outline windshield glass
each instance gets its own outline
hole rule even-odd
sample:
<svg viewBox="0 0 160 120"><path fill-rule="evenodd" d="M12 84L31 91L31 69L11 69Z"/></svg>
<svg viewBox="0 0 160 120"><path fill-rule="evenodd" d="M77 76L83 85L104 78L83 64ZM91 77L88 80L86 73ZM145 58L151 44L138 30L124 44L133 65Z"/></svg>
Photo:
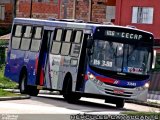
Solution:
<svg viewBox="0 0 160 120"><path fill-rule="evenodd" d="M132 44L127 44L115 42L99 40L94 40L93 48L92 49L93 53L90 57L90 65L101 69L109 70L113 71L130 73L139 74L147 74L150 66L150 54L147 49L147 47L139 46L135 45L137 44L130 45Z"/></svg>

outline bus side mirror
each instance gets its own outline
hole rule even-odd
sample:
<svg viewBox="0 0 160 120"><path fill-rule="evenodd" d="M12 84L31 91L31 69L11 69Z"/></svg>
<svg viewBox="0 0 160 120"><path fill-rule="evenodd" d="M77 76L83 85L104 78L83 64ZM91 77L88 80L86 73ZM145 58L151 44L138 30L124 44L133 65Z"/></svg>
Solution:
<svg viewBox="0 0 160 120"><path fill-rule="evenodd" d="M153 56L152 65L152 69L156 68L155 67L156 59L156 50L153 51Z"/></svg>
<svg viewBox="0 0 160 120"><path fill-rule="evenodd" d="M87 48L91 49L92 48L93 40L92 38L88 38L87 41Z"/></svg>

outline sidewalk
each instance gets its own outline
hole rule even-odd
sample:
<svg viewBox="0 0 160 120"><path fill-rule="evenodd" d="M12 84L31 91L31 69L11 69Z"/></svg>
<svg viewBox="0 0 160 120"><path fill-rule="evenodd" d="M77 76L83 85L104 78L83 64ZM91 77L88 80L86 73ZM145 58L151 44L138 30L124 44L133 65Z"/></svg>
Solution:
<svg viewBox="0 0 160 120"><path fill-rule="evenodd" d="M132 103L148 106L153 107L160 108L160 92L157 92L151 91L148 93L148 97L147 102L144 102L132 100L126 100L126 102L131 103ZM38 93L42 94L46 94L57 95L60 93L56 91L55 91L39 90L41 91ZM4 90L16 93L17 93L21 92L17 89L4 89ZM26 98L29 98L29 96L26 96ZM14 97L13 99L15 99Z"/></svg>

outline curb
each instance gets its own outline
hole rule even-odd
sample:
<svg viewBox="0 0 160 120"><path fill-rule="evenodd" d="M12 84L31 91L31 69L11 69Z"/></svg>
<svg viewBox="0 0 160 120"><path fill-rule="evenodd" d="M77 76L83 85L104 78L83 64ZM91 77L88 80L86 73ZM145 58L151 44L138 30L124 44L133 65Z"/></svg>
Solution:
<svg viewBox="0 0 160 120"><path fill-rule="evenodd" d="M132 103L140 105L148 106L151 107L160 108L160 104L157 104L153 102L154 103L150 102L144 102L132 100L126 100L127 103Z"/></svg>
<svg viewBox="0 0 160 120"><path fill-rule="evenodd" d="M7 97L0 97L0 101L15 100L28 99L30 99L30 96L28 95L24 95L26 96L19 96Z"/></svg>

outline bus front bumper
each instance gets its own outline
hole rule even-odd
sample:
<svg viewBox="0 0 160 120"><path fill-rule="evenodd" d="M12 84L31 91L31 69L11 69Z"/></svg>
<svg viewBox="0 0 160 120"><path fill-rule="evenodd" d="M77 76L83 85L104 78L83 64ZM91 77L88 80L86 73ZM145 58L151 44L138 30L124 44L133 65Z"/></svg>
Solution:
<svg viewBox="0 0 160 120"><path fill-rule="evenodd" d="M85 86L84 92L86 93L93 94L101 95L109 97L109 96L114 97L126 99L130 99L142 101L147 101L147 99L148 89L144 89L143 87L131 88L127 88L117 87L105 84L104 83L98 84L91 80L87 80Z"/></svg>

